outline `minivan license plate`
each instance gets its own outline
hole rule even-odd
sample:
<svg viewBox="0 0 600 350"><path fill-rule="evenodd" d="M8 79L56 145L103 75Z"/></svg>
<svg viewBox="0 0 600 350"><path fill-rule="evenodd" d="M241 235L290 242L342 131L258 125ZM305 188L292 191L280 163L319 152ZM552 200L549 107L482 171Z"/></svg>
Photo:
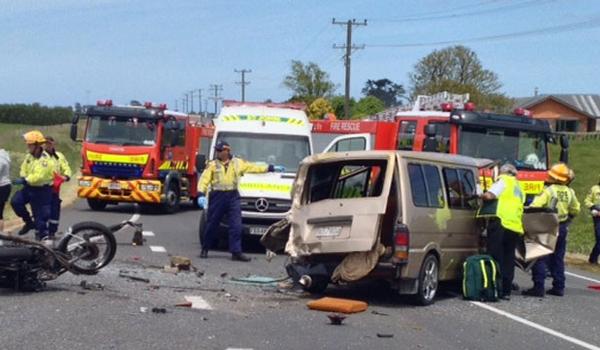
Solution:
<svg viewBox="0 0 600 350"><path fill-rule="evenodd" d="M251 226L249 229L249 231L251 235L264 235L266 232L268 228L269 227L255 226Z"/></svg>
<svg viewBox="0 0 600 350"><path fill-rule="evenodd" d="M317 227L315 231L315 236L318 238L332 237L336 237L340 235L342 230L342 226L325 226L321 227Z"/></svg>

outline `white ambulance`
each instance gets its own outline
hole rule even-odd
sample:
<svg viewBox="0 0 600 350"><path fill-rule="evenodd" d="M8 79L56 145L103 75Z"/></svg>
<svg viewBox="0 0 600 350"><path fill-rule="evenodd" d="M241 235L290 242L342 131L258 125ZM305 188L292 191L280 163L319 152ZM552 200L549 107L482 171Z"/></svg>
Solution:
<svg viewBox="0 0 600 350"><path fill-rule="evenodd" d="M285 166L285 173L246 174L240 179L239 188L241 199L242 219L244 227L244 234L260 237L271 224L284 218L291 207L291 189L301 160L313 153L311 137L311 124L305 112L303 104L291 104L224 101L220 114L214 121L215 129L210 152L209 159L215 159L214 146L219 142L224 141L229 143L235 156L251 162ZM206 213L199 226L202 233ZM221 224L226 225L227 219Z"/></svg>

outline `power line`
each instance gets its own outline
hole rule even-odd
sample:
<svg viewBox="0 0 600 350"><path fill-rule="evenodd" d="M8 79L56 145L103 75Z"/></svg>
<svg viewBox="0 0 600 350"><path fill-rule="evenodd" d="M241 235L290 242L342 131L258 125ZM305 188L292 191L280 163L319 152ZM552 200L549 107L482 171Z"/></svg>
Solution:
<svg viewBox="0 0 600 350"><path fill-rule="evenodd" d="M222 98L219 94L223 89L222 85L216 84L211 84L209 89L213 91L214 95L208 97L209 99L214 100L214 110L215 116L217 115L218 107L218 101L222 100Z"/></svg>
<svg viewBox="0 0 600 350"><path fill-rule="evenodd" d="M556 1L556 0L529 0L519 3L513 3L502 6L489 9L483 9L459 13L447 13L435 15L418 16L410 17L410 16L393 19L372 19L370 21L399 23L403 22L424 21L430 20L453 19L470 16L492 13L497 15L501 13L539 5Z"/></svg>
<svg viewBox="0 0 600 350"><path fill-rule="evenodd" d="M345 49L346 51L344 56L345 66L345 93L344 110L345 118L349 120L350 114L350 109L349 105L350 97L350 77L351 57L353 50L364 49L365 45L357 46L352 44L352 30L353 26L367 26L367 19L362 22L358 22L354 19L345 21L336 21L335 18L332 20L332 24L337 25L345 25L347 30L346 45L333 45L333 49Z"/></svg>
<svg viewBox="0 0 600 350"><path fill-rule="evenodd" d="M243 69L239 70L235 69L234 72L242 74L241 75L241 81L237 82L236 83L236 84L241 85L241 101L245 103L245 87L250 84L250 81L246 81L245 79L245 75L246 73L250 73L253 71L250 69Z"/></svg>
<svg viewBox="0 0 600 350"><path fill-rule="evenodd" d="M397 44L367 44L366 47L373 48L404 48L421 47L445 45L478 42L487 41L502 40L523 37L550 34L590 28L600 27L600 17L596 17L585 21L561 25L547 27L525 31L502 34L453 40L429 42Z"/></svg>

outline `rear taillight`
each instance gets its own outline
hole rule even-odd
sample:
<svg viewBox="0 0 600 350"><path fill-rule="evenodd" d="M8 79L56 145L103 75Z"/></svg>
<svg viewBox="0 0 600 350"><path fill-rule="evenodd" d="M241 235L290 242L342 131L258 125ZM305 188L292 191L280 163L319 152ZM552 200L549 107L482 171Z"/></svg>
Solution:
<svg viewBox="0 0 600 350"><path fill-rule="evenodd" d="M394 242L395 246L394 248L393 263L404 263L408 261L409 247L409 230L407 226L403 224L395 224L395 231Z"/></svg>

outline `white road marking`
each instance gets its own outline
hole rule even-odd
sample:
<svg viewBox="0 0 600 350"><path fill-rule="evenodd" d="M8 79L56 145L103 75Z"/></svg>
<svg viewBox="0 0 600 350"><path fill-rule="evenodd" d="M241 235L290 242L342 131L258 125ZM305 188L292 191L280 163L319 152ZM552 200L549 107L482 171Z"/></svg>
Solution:
<svg viewBox="0 0 600 350"><path fill-rule="evenodd" d="M253 350L253 348L227 348L224 350Z"/></svg>
<svg viewBox="0 0 600 350"><path fill-rule="evenodd" d="M165 247L161 246L149 246L152 252L166 253L167 252Z"/></svg>
<svg viewBox="0 0 600 350"><path fill-rule="evenodd" d="M496 308L491 306L484 303L474 301L470 301L470 303L477 306L485 309L518 322L554 336L587 349L594 350L600 350L600 347L593 345L560 332L551 329L502 310Z"/></svg>
<svg viewBox="0 0 600 350"><path fill-rule="evenodd" d="M211 305L205 300L200 296L186 296L183 298L187 301L192 303L191 307L194 308L198 309L211 310L213 309Z"/></svg>
<svg viewBox="0 0 600 350"><path fill-rule="evenodd" d="M600 280L595 279L588 277L576 274L571 272L565 271L565 275L571 276L591 282L597 283L600 284Z"/></svg>
<svg viewBox="0 0 600 350"><path fill-rule="evenodd" d="M150 231L143 231L142 234L143 236L148 237L153 237L155 236L154 232Z"/></svg>

